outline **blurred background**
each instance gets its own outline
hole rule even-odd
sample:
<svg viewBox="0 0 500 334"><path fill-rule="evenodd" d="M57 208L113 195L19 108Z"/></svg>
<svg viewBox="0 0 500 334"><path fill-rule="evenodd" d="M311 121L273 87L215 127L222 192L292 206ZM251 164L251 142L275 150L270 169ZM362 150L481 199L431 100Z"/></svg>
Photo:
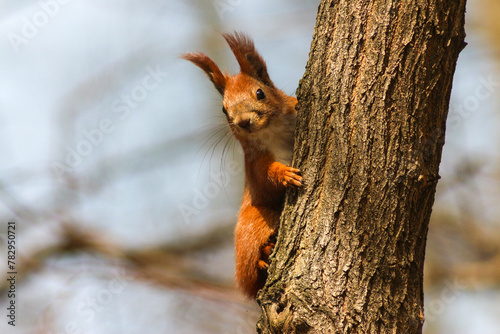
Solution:
<svg viewBox="0 0 500 334"><path fill-rule="evenodd" d="M7 324L9 282L0 279L0 333L253 333L259 310L255 303L246 301L235 288L233 280L233 230L242 193L242 159L239 145L227 134L219 95L199 69L178 57L182 52L202 50L233 73L239 68L219 33L240 30L252 35L276 86L293 95L306 65L319 1L253 1L243 0L181 1L172 0L118 1L21 0L0 2L0 155L0 268L7 278L7 222L16 223L16 327ZM430 226L425 273L426 334L500 334L500 137L497 130L500 124L500 3L496 0L469 0L466 21L468 47L461 53L456 71L437 195Z"/></svg>

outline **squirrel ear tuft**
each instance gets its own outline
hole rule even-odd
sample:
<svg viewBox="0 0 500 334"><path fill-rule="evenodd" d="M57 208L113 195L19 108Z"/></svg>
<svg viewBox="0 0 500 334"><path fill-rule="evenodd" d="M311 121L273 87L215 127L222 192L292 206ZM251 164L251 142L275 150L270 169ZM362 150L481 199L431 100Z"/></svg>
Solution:
<svg viewBox="0 0 500 334"><path fill-rule="evenodd" d="M204 54L200 52L194 53L186 53L181 55L181 58L189 61L193 63L204 71L212 82L220 94L224 96L224 92L226 84L226 78L221 71L214 61Z"/></svg>
<svg viewBox="0 0 500 334"><path fill-rule="evenodd" d="M242 33L235 32L232 34L223 34L223 36L227 42L236 58L240 66L240 71L260 81L266 85L271 87L275 87L269 76L267 70L266 63L256 50L253 42L250 37Z"/></svg>

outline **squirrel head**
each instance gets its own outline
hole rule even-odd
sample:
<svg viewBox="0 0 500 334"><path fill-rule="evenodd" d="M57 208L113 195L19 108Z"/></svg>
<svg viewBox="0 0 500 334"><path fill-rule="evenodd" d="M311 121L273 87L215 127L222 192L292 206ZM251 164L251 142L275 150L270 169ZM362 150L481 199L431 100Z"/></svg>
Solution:
<svg viewBox="0 0 500 334"><path fill-rule="evenodd" d="M233 133L240 141L258 137L261 130L270 128L275 123L282 123L283 118L294 117L296 113L295 109L296 99L287 95L275 87L268 74L266 65L263 59L256 51L252 40L244 34L235 32L234 34L223 34L237 60L240 67L240 73L231 76L227 72L223 74L215 62L203 53L191 53L183 54L182 58L190 61L199 67L205 72L216 88L223 97L223 105L222 110L226 117Z"/></svg>

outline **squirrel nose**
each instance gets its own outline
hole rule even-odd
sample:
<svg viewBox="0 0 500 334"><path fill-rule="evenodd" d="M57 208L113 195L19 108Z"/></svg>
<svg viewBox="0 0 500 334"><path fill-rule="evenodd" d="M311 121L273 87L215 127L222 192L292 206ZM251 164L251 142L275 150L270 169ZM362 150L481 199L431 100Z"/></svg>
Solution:
<svg viewBox="0 0 500 334"><path fill-rule="evenodd" d="M236 122L237 126L243 129L244 129L248 130L250 125L250 118L242 118Z"/></svg>

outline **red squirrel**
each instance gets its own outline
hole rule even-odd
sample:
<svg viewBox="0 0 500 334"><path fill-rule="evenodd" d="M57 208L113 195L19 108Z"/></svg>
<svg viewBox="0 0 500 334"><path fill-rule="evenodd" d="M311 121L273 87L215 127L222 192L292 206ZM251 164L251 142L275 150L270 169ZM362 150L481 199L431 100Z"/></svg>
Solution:
<svg viewBox="0 0 500 334"><path fill-rule="evenodd" d="M246 35L236 32L232 34L222 34L240 65L240 73L235 75L221 72L216 63L203 53L183 53L182 58L191 61L205 72L223 98L222 111L227 119L230 131L242 146L245 162L245 184L243 198L235 231L236 265L236 282L241 289L249 298L255 298L258 292L264 285L269 264L269 258L276 240L286 187L302 187L302 178L299 170L289 166L293 149L297 99L287 95L275 87L268 74L265 62L255 49L253 41Z"/></svg>

